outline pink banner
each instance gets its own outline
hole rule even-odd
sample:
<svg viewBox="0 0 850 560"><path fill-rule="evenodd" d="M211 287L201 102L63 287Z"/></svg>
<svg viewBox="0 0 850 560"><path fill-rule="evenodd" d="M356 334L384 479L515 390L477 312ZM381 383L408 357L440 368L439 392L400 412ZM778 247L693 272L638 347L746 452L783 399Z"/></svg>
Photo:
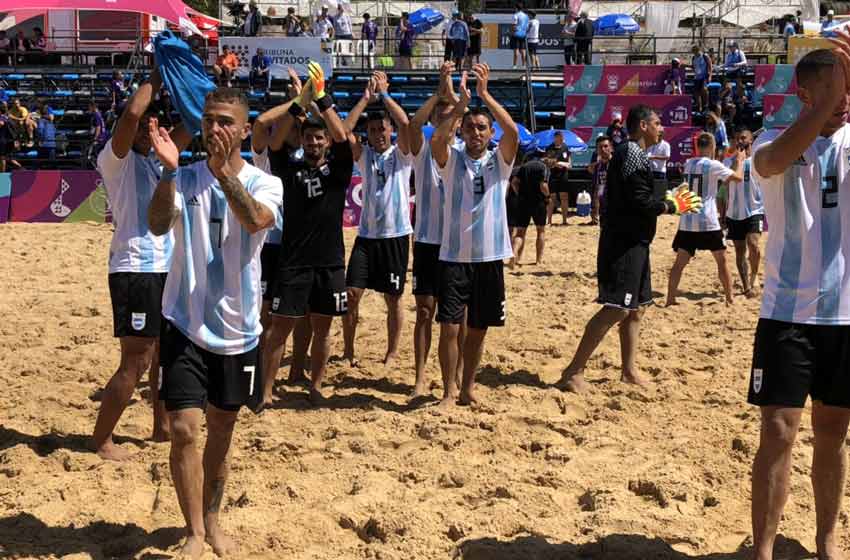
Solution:
<svg viewBox="0 0 850 560"><path fill-rule="evenodd" d="M698 127L664 127L664 139L671 145L671 157L667 164L668 170L677 169L681 171L685 161L694 156L693 145L693 138L703 130ZM595 138L605 133L605 128L597 127L577 127L572 130L587 143L589 150L595 150Z"/></svg>
<svg viewBox="0 0 850 560"><path fill-rule="evenodd" d="M609 94L664 94L665 80L670 70L670 66L662 65L579 65L575 66L564 66L564 88L566 94L586 94L590 93Z"/></svg>
<svg viewBox="0 0 850 560"><path fill-rule="evenodd" d="M4 223L8 221L9 217L9 210L11 190L11 173L0 173L0 223Z"/></svg>
<svg viewBox="0 0 850 560"><path fill-rule="evenodd" d="M691 97L686 95L611 95L587 94L585 95L567 95L565 104L566 128L570 129L578 127L593 126L607 126L611 124L616 113L625 121L631 107L640 104L645 104L653 108L657 111L664 126L689 126L691 122Z"/></svg>
<svg viewBox="0 0 850 560"><path fill-rule="evenodd" d="M357 227L359 224L362 205L362 189L361 187L362 179L355 167L346 196L346 203L343 216L343 227Z"/></svg>
<svg viewBox="0 0 850 560"><path fill-rule="evenodd" d="M103 222L108 212L106 197L99 174L95 171L71 171L44 170L40 171L16 171L12 173L10 209L9 221L22 222L61 222L91 220Z"/></svg>

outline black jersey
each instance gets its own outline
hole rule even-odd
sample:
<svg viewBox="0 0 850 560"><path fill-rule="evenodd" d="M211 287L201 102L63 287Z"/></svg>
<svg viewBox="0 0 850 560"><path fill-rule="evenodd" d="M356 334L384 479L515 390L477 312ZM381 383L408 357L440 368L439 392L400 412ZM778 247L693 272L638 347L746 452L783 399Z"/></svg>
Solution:
<svg viewBox="0 0 850 560"><path fill-rule="evenodd" d="M319 168L311 168L303 159L294 161L289 157L287 149L268 152L272 173L281 178L284 187L283 204L283 229L279 268L344 266L343 215L346 202L346 193L351 180L353 165L352 151L348 141L332 144L326 161Z"/></svg>

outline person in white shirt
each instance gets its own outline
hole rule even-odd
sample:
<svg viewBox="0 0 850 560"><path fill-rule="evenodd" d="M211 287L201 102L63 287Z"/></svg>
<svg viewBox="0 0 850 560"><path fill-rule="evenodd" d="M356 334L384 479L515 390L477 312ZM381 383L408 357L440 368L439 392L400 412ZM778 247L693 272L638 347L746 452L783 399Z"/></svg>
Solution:
<svg viewBox="0 0 850 560"><path fill-rule="evenodd" d="M751 154L753 139L752 132L744 128L737 131L735 139L737 148L744 151L747 157L743 164L743 181L729 181L726 190L726 199L721 218L725 217L728 239L733 241L736 255L736 264L741 279L744 295L749 298L756 297L755 285L758 274L761 259L760 240L765 221L763 197L760 187L753 178ZM728 157L723 163L728 166L733 165L734 159Z"/></svg>
<svg viewBox="0 0 850 560"><path fill-rule="evenodd" d="M540 70L540 61L538 53L539 44L540 22L535 11L529 10L528 14L529 18L527 37L527 41L528 51L532 68L536 70Z"/></svg>
<svg viewBox="0 0 850 560"><path fill-rule="evenodd" d="M512 168L518 146L518 127L509 114L488 91L490 71L486 64L476 64L472 71L476 79L476 93L487 109L474 108L466 112L472 95L467 87L467 72L463 73L460 83L460 99L451 116L440 125L431 138L431 149L436 166L444 185L443 230L439 257L441 265L437 320L440 324L439 355L444 388L442 406L452 405L456 401L466 406L477 401L474 389L475 374L479 365L488 328L504 325L506 314L503 261L513 256L506 212L506 197ZM463 350L463 378L459 396L455 382L460 324L465 318L467 325L467 332ZM494 117L504 132L495 151L488 148L494 132L493 123ZM460 121L464 147L453 146L457 120Z"/></svg>
<svg viewBox="0 0 850 560"><path fill-rule="evenodd" d="M671 156L671 148L669 143L663 139L663 130L660 139L658 143L651 146L646 149L646 153L652 167L653 177L655 181L666 181L667 177L666 171L668 162Z"/></svg>
<svg viewBox="0 0 850 560"><path fill-rule="evenodd" d="M673 242L673 250L678 254L670 272L666 306L676 305L679 284L683 270L698 250L709 250L716 261L719 278L724 290L726 305L731 305L733 301L731 285L731 278L725 258L725 242L718 215L717 196L719 185L731 181L741 181L743 177L742 167L745 156L743 151L737 152L733 170L713 159L715 151L715 143L713 134L702 132L696 139L697 156L686 161L683 172L683 180L689 183L690 190L703 199L703 207L698 213L684 214L680 217L679 228Z"/></svg>
<svg viewBox="0 0 850 560"><path fill-rule="evenodd" d="M173 229L175 241L172 265L163 294L163 317L167 320L161 340L161 398L165 401L171 424L171 473L187 528L187 537L180 553L183 558L200 559L207 541L218 556L236 555L236 545L223 531L218 520L229 468L229 449L239 408L261 397L258 346L260 334L260 254L267 230L273 226L282 201L282 182L241 159L241 144L250 134L247 99L236 89L220 88L207 95L202 118L202 135L208 158L178 169L179 149L153 119L150 125L153 147L164 168L147 213L151 231L162 236ZM202 460L196 445L205 415L208 434Z"/></svg>
<svg viewBox="0 0 850 560"><path fill-rule="evenodd" d="M846 438L850 414L850 361L850 235L850 131L847 121L850 108L850 36L840 32L834 50L819 49L806 54L796 65L797 94L804 108L791 127L766 131L759 136L753 148L752 173L763 192L765 209L772 230L767 240L761 312L756 328L747 402L760 407L760 439L752 470L752 559L772 560L775 539L789 493L794 444L807 401L811 396L812 464L811 469L816 521L815 541L818 558L844 558L839 541L843 532L838 525L847 474Z"/></svg>
<svg viewBox="0 0 850 560"><path fill-rule="evenodd" d="M334 28L332 23L327 16L327 8L323 8L323 12L317 16L316 20L313 25L313 36L325 40L329 40L333 38Z"/></svg>
<svg viewBox="0 0 850 560"><path fill-rule="evenodd" d="M413 162L408 135L409 122L405 112L388 94L388 77L382 72L375 72L370 80L363 97L345 119L348 130L351 134L368 104L373 101L381 103L386 111L379 109L368 112L366 127L368 143L364 146L356 137L352 142L353 156L362 176L362 197L363 201L357 238L351 252L346 273L346 285L348 289L348 312L343 319L344 335L344 358L352 364L356 363L355 350L356 329L359 318L359 303L365 288L383 293L387 308L387 348L384 359L384 364L390 364L397 356L403 321L401 298L405 285L411 235L409 185ZM397 144L392 145L393 122L398 132Z"/></svg>
<svg viewBox="0 0 850 560"><path fill-rule="evenodd" d="M338 53L352 50L350 41L354 40L352 22L350 16L346 14L343 5L339 4L337 14L333 17L334 39L334 50ZM340 61L344 67L352 64L352 55L345 55L340 57ZM343 48L344 44L339 41L348 41L348 49Z"/></svg>
<svg viewBox="0 0 850 560"><path fill-rule="evenodd" d="M105 388L92 437L92 446L101 458L109 460L124 460L131 454L113 442L112 434L143 374L148 370L154 415L152 439L156 441L167 441L169 432L165 410L158 398L158 363L162 293L166 274L170 267L173 238L170 234L159 236L148 229L145 213L160 176L160 165L151 155L151 143L147 121L157 115L156 108L150 104L163 83L156 69L148 82L143 83L131 97L116 124L113 135L98 156L97 168L103 180L113 217L114 231L109 253L109 287L113 310L113 333L120 343L121 353L120 365ZM191 138L182 126L172 132L181 149L188 145Z"/></svg>

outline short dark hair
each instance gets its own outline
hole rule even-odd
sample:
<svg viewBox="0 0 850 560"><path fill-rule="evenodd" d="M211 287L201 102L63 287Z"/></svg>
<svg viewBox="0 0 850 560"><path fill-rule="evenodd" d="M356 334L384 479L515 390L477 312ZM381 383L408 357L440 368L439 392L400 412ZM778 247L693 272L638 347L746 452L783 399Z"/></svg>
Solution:
<svg viewBox="0 0 850 560"><path fill-rule="evenodd" d="M748 132L752 135L752 130L748 127L744 125L737 127L734 132L735 135L746 132Z"/></svg>
<svg viewBox="0 0 850 560"><path fill-rule="evenodd" d="M714 137L711 133L705 132L701 132L697 137L696 141L696 145L698 149L704 149L712 147L712 145L716 143Z"/></svg>
<svg viewBox="0 0 850 560"><path fill-rule="evenodd" d="M242 106L247 114L249 111L249 104L247 99L243 93L238 88L222 88L220 87L208 93L205 99L205 103L219 103L232 104L234 103Z"/></svg>
<svg viewBox="0 0 850 560"><path fill-rule="evenodd" d="M535 18L537 14L536 13L535 11L529 9L528 14L530 18Z"/></svg>
<svg viewBox="0 0 850 560"><path fill-rule="evenodd" d="M517 2L516 5L516 9L521 10L525 7L524 6L523 2Z"/></svg>
<svg viewBox="0 0 850 560"><path fill-rule="evenodd" d="M808 87L812 84L812 80L816 79L822 70L829 68L830 69L838 62L833 52L829 49L817 49L806 54L797 64L795 69L795 73L798 84L804 87Z"/></svg>
<svg viewBox="0 0 850 560"><path fill-rule="evenodd" d="M318 130L327 131L327 126L324 120L318 117L310 116L301 125L301 133L304 134L308 130Z"/></svg>
<svg viewBox="0 0 850 560"><path fill-rule="evenodd" d="M380 109L375 109L367 112L366 118L367 126L369 122L376 121L391 120L386 110Z"/></svg>
<svg viewBox="0 0 850 560"><path fill-rule="evenodd" d="M611 138L608 136L603 134L603 135L598 136L595 141L595 144L597 147L602 143L606 141L610 142Z"/></svg>
<svg viewBox="0 0 850 560"><path fill-rule="evenodd" d="M370 19L371 16L370 15L367 11L366 13L364 13L362 17L367 20Z"/></svg>
<svg viewBox="0 0 850 560"><path fill-rule="evenodd" d="M563 132L561 130L557 130L554 132L554 136L559 136L563 137Z"/></svg>
<svg viewBox="0 0 850 560"><path fill-rule="evenodd" d="M648 120L656 111L650 106L643 104L639 104L630 108L626 120L626 126L627 130L630 135L635 134L639 131L641 122Z"/></svg>
<svg viewBox="0 0 850 560"><path fill-rule="evenodd" d="M464 115L462 119L462 125L470 118L477 116L482 116L486 117L491 127L493 126L493 117L489 110L483 107L476 107L468 110Z"/></svg>

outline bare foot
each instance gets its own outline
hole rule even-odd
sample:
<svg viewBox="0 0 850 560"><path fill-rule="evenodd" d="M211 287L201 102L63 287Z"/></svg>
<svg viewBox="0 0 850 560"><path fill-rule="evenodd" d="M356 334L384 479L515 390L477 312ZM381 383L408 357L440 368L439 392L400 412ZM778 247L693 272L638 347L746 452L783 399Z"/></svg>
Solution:
<svg viewBox="0 0 850 560"><path fill-rule="evenodd" d="M157 442L166 442L170 441L170 431L167 429L155 429L151 437L152 441Z"/></svg>
<svg viewBox="0 0 850 560"><path fill-rule="evenodd" d="M199 536L188 536L185 541L178 555L178 559L183 560L198 560L204 555L204 539Z"/></svg>
<svg viewBox="0 0 850 560"><path fill-rule="evenodd" d="M472 390L462 390L458 399L458 404L466 406L471 405L478 402Z"/></svg>
<svg viewBox="0 0 850 560"><path fill-rule="evenodd" d="M669 307L677 305L677 302L675 298L668 298L665 304L666 307Z"/></svg>
<svg viewBox="0 0 850 560"><path fill-rule="evenodd" d="M420 382L417 382L410 396L412 400L413 399L429 395L428 386L424 380Z"/></svg>
<svg viewBox="0 0 850 560"><path fill-rule="evenodd" d="M395 361L398 357L398 356L397 352L388 352L385 356L383 360L383 364L388 366L392 366Z"/></svg>
<svg viewBox="0 0 850 560"><path fill-rule="evenodd" d="M209 529L205 540L212 548L215 554L221 557L226 557L237 551L237 544L219 528L209 532Z"/></svg>
<svg viewBox="0 0 850 560"><path fill-rule="evenodd" d="M299 371L290 371L289 375L286 382L289 385L299 385L309 383L309 378L305 375L303 370Z"/></svg>
<svg viewBox="0 0 850 560"><path fill-rule="evenodd" d="M824 540L827 542L817 542L818 560L844 560L846 557L837 545L834 538ZM815 540L820 541L820 538Z"/></svg>
<svg viewBox="0 0 850 560"><path fill-rule="evenodd" d="M587 392L590 387L582 374L568 374L565 372L562 378L554 385L561 390L581 394Z"/></svg>
<svg viewBox="0 0 850 560"><path fill-rule="evenodd" d="M648 386L647 380L638 374L634 373L629 373L623 372L621 377L621 381L625 383L633 384L638 386L644 388Z"/></svg>
<svg viewBox="0 0 850 560"><path fill-rule="evenodd" d="M453 394L443 396L443 399L438 403L437 408L445 410L452 408L453 406L457 404L457 395Z"/></svg>
<svg viewBox="0 0 850 560"><path fill-rule="evenodd" d="M749 299L755 299L759 296L754 288L751 288L745 292L744 293L745 297Z"/></svg>
<svg viewBox="0 0 850 560"><path fill-rule="evenodd" d="M309 388L309 399L312 405L316 407L320 407L326 403L327 399L320 389L313 387Z"/></svg>
<svg viewBox="0 0 850 560"><path fill-rule="evenodd" d="M733 300L730 296L729 298L726 298L725 303L726 306L728 307L733 305Z"/></svg>
<svg viewBox="0 0 850 560"><path fill-rule="evenodd" d="M344 354L342 358L343 360L347 361L350 367L355 367L359 365L359 360L352 354Z"/></svg>
<svg viewBox="0 0 850 560"><path fill-rule="evenodd" d="M116 461L126 461L132 456L131 452L115 444L110 438L96 450L96 454L103 460Z"/></svg>

